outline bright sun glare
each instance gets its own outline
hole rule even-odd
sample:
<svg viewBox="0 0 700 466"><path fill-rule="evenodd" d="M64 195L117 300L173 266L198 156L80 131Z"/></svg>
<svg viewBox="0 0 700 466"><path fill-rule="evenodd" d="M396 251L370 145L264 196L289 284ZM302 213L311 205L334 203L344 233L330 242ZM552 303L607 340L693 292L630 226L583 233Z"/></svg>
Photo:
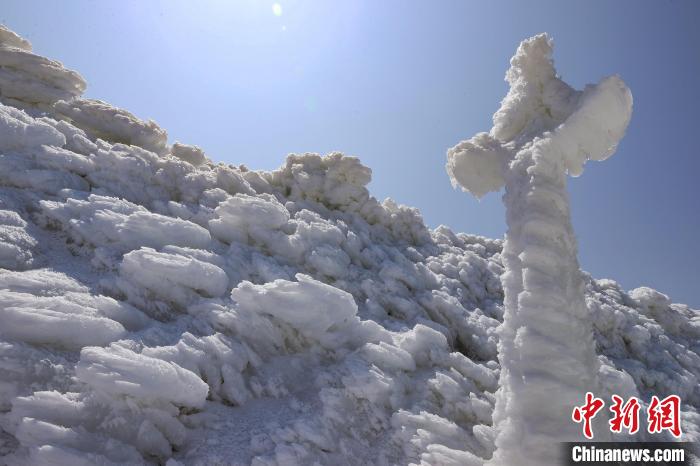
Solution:
<svg viewBox="0 0 700 466"><path fill-rule="evenodd" d="M282 6L278 3L274 3L272 6L272 10L274 15L279 17L280 16L282 15Z"/></svg>

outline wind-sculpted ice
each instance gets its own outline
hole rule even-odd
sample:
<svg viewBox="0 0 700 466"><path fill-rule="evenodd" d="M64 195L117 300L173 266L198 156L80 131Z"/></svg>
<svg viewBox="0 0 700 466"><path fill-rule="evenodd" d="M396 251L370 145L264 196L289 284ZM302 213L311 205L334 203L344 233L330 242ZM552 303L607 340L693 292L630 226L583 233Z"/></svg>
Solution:
<svg viewBox="0 0 700 466"><path fill-rule="evenodd" d="M119 142L136 145L157 153L163 153L166 147L167 133L159 127L153 121L143 122L126 110L120 109L98 100L82 99L73 99L68 101L62 100L54 104L54 108L59 117L67 119L77 127L83 129L89 134L111 142Z"/></svg>
<svg viewBox="0 0 700 466"><path fill-rule="evenodd" d="M47 106L61 99L68 99L80 95L85 90L86 84L80 75L73 71L65 69L61 63L46 58L32 53L32 48L30 43L0 24L0 82L2 82L2 91L0 95L0 101L21 106L30 105Z"/></svg>
<svg viewBox="0 0 700 466"><path fill-rule="evenodd" d="M600 393L601 387L598 377L600 366L595 349L591 313L586 307L583 277L578 266L576 239L572 229L565 175L579 176L587 160L603 160L612 155L630 120L632 105L632 94L617 76L610 77L577 92L557 77L551 58L552 43L545 33L521 42L506 77L511 89L493 118L494 125L489 134L481 133L449 150L447 169L453 183L478 197L505 186L504 200L508 227L503 253L505 272L503 276L505 313L498 348L501 371L493 422L497 430L496 451L491 463L503 465L556 464L559 450L553 446L559 442L580 440L580 428L568 418L574 406L584 400L586 392ZM598 417L598 439L606 439L605 415Z"/></svg>
<svg viewBox="0 0 700 466"><path fill-rule="evenodd" d="M278 170L264 172L212 162L198 147L179 143L168 146L162 129L105 103L81 100L78 92L53 98L10 96L19 82L0 75L0 463L11 465L243 465L369 464L480 465L493 454L495 434L492 419L499 374L497 329L503 318L502 241L426 227L417 210L373 198L366 189L372 172L357 159L337 153L290 155ZM587 307L593 315L603 394L614 391L640 395L676 393L683 397L684 432L688 440L700 440L700 355L699 313L644 287L626 294L615 282L582 277ZM2 28L0 45L27 51L29 43ZM47 68L25 68L28 83L48 83Z"/></svg>

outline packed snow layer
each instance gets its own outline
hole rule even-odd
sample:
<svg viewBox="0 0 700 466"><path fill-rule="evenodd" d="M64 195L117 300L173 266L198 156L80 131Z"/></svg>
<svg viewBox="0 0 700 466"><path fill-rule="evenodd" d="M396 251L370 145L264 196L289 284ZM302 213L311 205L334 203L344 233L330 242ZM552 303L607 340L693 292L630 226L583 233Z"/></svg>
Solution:
<svg viewBox="0 0 700 466"><path fill-rule="evenodd" d="M426 227L416 210L370 197L366 187L372 173L356 159L342 155L290 155L280 169L265 173L213 162L194 146L165 144L162 130L122 110L79 100L80 77L56 65L21 69L35 74L26 84L55 87L57 95L24 98L14 91L17 81L0 73L0 414L0 465L164 464L205 465L378 464L481 465L494 454L492 418L499 375L497 329L503 318L502 241ZM700 441L700 313L647 288L627 292L614 282L585 276L586 305L592 317L604 391L643 399L675 393L682 397L684 439ZM29 50L29 43L0 27L1 47Z"/></svg>

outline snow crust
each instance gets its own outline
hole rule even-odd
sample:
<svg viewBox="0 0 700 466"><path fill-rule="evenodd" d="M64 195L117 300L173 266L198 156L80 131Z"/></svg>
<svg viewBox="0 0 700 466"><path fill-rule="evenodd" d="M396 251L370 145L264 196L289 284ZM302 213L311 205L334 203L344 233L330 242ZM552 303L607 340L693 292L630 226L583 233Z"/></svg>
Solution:
<svg viewBox="0 0 700 466"><path fill-rule="evenodd" d="M81 99L84 81L74 72L31 53L30 43L4 28L0 30L0 47L15 59L0 62L0 226L0 465L169 465L250 464L257 465L356 464L483 465L495 450L494 408L501 369L498 360L499 328L504 316L504 262L514 260L501 241L452 232L446 227L428 230L417 210L371 197L366 187L372 172L357 159L336 153L290 155L279 169L266 173L213 162L196 146L166 144L165 131L109 104ZM601 391L645 398L675 393L683 397L683 425L685 440L700 441L700 313L647 288L626 292L614 282L582 275L577 285L586 290L581 314L590 315ZM520 107L512 106L497 133L481 137L454 153L476 150L475 163L485 162L506 135L524 131ZM584 112L571 130L557 129L543 116L538 131L599 131L585 115L602 110L609 98L595 97L620 88L612 81L570 105ZM492 190L505 180L478 180L456 159L457 180L475 180L474 193ZM611 144L604 141L583 147L587 158L605 158ZM534 76L548 76L546 59L520 65ZM583 155L566 162L573 173ZM546 89L564 89L552 79ZM484 166L481 179L494 171Z"/></svg>

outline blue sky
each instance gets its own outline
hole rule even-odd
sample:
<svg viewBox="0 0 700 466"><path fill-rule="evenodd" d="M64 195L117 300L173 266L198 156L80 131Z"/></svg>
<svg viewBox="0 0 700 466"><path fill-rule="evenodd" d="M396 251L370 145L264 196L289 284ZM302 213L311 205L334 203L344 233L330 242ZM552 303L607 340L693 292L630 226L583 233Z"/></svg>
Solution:
<svg viewBox="0 0 700 466"><path fill-rule="evenodd" d="M620 74L634 93L635 107L629 130L616 155L604 162L590 162L583 176L570 182L573 219L579 242L581 266L598 278L613 278L629 289L645 284L661 290L677 301L700 307L700 189L697 181L700 167L697 145L700 65L700 2L667 0L589 1L307 1L252 1L89 1L51 2L3 0L0 21L32 41L36 52L59 60L79 71L89 83L86 96L106 100L145 118L152 118L168 131L170 139L202 146L212 159L267 170L281 165L286 153L342 151L359 157L373 170L372 193L380 199L387 197L420 208L429 226L445 224L457 230L499 238L506 232L500 194L490 194L481 202L452 189L444 169L446 148L491 126L490 119L508 88L502 78L519 40L546 30L555 38L555 62L561 77L578 88L613 73Z"/></svg>

